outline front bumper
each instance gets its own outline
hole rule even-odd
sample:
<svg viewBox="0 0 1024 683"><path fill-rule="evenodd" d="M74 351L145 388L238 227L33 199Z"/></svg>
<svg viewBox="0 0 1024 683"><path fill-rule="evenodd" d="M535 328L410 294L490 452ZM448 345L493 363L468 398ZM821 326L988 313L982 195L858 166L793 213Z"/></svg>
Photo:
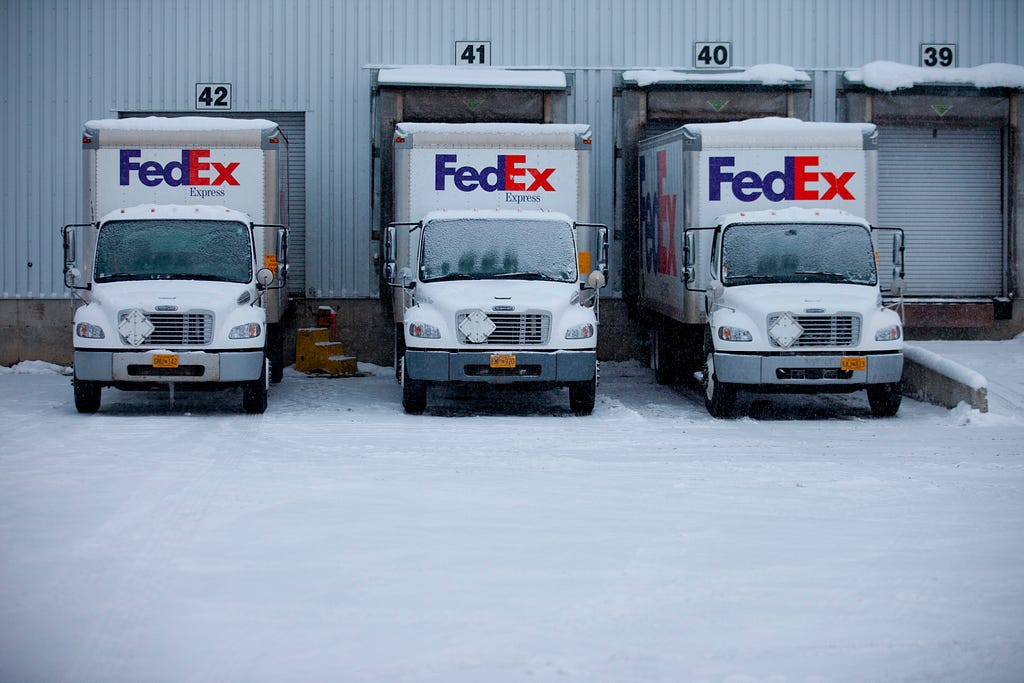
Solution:
<svg viewBox="0 0 1024 683"><path fill-rule="evenodd" d="M202 382L219 383L250 381L259 379L263 370L265 356L262 350L221 352L192 351L175 353L178 357L178 368L155 368L153 362L153 355L169 352L163 351L94 351L76 350L74 354L74 368L76 378L86 381L140 383Z"/></svg>
<svg viewBox="0 0 1024 683"><path fill-rule="evenodd" d="M481 382L498 384L540 382L560 384L594 379L596 371L596 350L542 352L501 351L496 353L515 355L515 368L491 368L492 352L419 351L409 349L406 353L407 371L410 379L435 382Z"/></svg>
<svg viewBox="0 0 1024 683"><path fill-rule="evenodd" d="M900 382L903 370L903 356L902 352L867 354L853 352L843 354L813 355L767 355L722 353L716 352L714 356L715 374L720 382L749 385L808 386L851 386ZM865 358L866 370L841 370L843 357Z"/></svg>

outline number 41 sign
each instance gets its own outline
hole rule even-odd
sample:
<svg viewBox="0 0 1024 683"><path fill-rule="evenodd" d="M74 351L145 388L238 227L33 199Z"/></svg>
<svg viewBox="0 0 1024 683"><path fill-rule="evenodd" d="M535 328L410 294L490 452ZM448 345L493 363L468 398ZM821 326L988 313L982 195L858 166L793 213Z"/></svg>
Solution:
<svg viewBox="0 0 1024 683"><path fill-rule="evenodd" d="M456 64L461 65L487 66L491 64L490 51L490 41L456 41L455 54Z"/></svg>

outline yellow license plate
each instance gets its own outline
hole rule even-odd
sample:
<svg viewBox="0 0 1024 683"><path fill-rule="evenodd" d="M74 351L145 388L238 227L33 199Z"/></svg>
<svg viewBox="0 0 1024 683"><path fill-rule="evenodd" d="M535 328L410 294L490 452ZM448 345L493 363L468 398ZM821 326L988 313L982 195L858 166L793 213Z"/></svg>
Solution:
<svg viewBox="0 0 1024 683"><path fill-rule="evenodd" d="M843 357L841 360L841 370L848 371L866 371L867 367L867 361L865 357Z"/></svg>
<svg viewBox="0 0 1024 683"><path fill-rule="evenodd" d="M516 368L516 358L515 354L507 353L495 353L490 356L490 368Z"/></svg>
<svg viewBox="0 0 1024 683"><path fill-rule="evenodd" d="M177 368L179 363L179 356L176 354L154 354L152 358L152 367L157 368Z"/></svg>

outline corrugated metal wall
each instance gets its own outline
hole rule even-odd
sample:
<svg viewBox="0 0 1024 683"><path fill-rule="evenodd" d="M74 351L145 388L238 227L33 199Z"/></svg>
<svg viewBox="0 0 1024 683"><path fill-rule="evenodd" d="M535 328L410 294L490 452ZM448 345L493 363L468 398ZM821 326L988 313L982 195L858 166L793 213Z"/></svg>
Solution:
<svg viewBox="0 0 1024 683"><path fill-rule="evenodd" d="M1024 3L1010 0L355 0L6 0L0 2L2 119L8 153L0 171L2 232L0 236L0 298L64 298L58 226L80 218L81 188L79 133L83 121L133 111L193 111L195 82L231 82L235 111L306 112L307 132L307 293L325 297L363 297L375 295L376 279L371 263L370 226L371 82L373 65L453 64L455 40L490 40L494 66L557 68L573 71L572 108L577 120L591 123L597 135L595 216L613 225L614 91L616 70L641 67L690 68L694 41L731 41L734 67L779 62L815 72L814 118L826 121L835 117L834 90L840 70L881 59L917 65L920 42L957 42L961 67L993 62L1024 63Z"/></svg>

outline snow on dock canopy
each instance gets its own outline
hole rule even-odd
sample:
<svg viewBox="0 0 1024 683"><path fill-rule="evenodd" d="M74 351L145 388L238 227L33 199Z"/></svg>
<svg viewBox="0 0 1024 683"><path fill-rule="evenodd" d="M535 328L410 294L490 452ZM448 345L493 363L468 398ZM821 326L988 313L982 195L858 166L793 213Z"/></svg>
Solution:
<svg viewBox="0 0 1024 683"><path fill-rule="evenodd" d="M1024 89L1024 66L1001 63L993 63L967 68L935 68L919 67L884 61L875 61L856 69L845 71L845 77L849 82L858 83L877 90L889 92L904 88L926 85L962 85L980 88L1009 88Z"/></svg>
<svg viewBox="0 0 1024 683"><path fill-rule="evenodd" d="M648 70L629 70L624 72L622 77L625 82L634 82L640 87L646 87L651 85L677 83L732 83L774 85L786 85L796 83L808 82L812 79L807 73L789 66L777 64L764 64L754 66L742 71L696 72L686 72L660 69Z"/></svg>
<svg viewBox="0 0 1024 683"><path fill-rule="evenodd" d="M414 67L385 68L378 72L377 81L378 85L452 86L461 87L494 88L546 89L566 89L565 73L558 71L539 71L470 67L423 66Z"/></svg>

